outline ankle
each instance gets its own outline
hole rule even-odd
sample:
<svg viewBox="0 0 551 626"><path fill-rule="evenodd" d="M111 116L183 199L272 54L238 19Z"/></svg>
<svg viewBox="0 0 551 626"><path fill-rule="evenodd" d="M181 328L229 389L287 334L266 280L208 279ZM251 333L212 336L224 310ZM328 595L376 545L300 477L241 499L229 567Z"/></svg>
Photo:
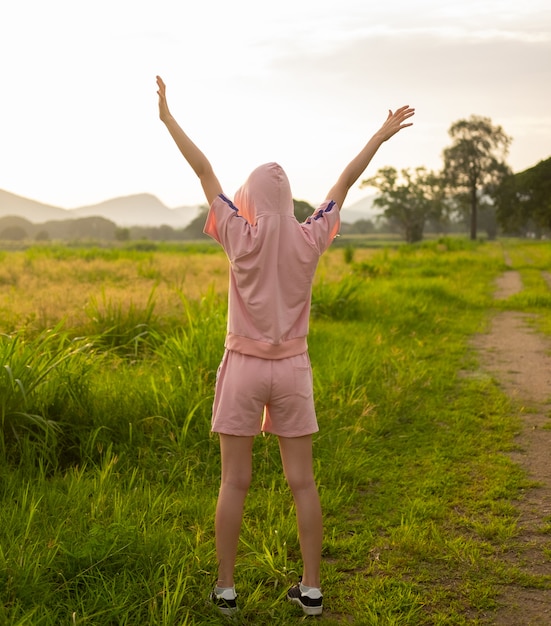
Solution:
<svg viewBox="0 0 551 626"><path fill-rule="evenodd" d="M302 575L304 576L299 577L299 582L306 587L308 587L318 589L320 588L320 581L319 577L309 577L306 575Z"/></svg>
<svg viewBox="0 0 551 626"><path fill-rule="evenodd" d="M233 577L229 577L225 578L223 577L219 577L216 582L216 586L222 588L227 588L234 587L234 581Z"/></svg>
<svg viewBox="0 0 551 626"><path fill-rule="evenodd" d="M322 597L322 593L320 587L307 586L300 582L299 587L301 594L309 597L315 599Z"/></svg>
<svg viewBox="0 0 551 626"><path fill-rule="evenodd" d="M214 589L214 593L217 597L222 598L226 600L234 600L237 596L235 589L233 585L229 587L224 587L217 584Z"/></svg>

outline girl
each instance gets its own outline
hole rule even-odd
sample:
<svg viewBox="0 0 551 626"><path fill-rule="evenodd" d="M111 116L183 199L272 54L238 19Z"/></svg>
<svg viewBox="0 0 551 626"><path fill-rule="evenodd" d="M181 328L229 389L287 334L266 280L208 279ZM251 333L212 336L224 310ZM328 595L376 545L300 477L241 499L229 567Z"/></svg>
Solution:
<svg viewBox="0 0 551 626"><path fill-rule="evenodd" d="M308 615L322 614L322 595L320 587L320 570L323 528L321 507L313 472L312 435L318 430L313 398L312 373L308 355L307 340L312 283L319 258L338 233L340 222L339 212L351 187L364 171L381 144L411 123L414 110L407 105L389 113L386 120L361 151L347 166L313 215L300 225L294 217L292 192L286 174L277 163L267 163L254 170L232 200L225 194L207 158L176 122L167 105L165 83L157 76L160 116L180 151L198 177L210 207L204 231L222 245L230 262L228 325L224 354L217 376L211 429L219 434L222 468L215 522L218 580L210 598L223 614L231 615L237 610L234 571L245 498L251 482L253 438L262 431L278 436L283 469L294 499L303 567L302 580L288 591L287 597Z"/></svg>

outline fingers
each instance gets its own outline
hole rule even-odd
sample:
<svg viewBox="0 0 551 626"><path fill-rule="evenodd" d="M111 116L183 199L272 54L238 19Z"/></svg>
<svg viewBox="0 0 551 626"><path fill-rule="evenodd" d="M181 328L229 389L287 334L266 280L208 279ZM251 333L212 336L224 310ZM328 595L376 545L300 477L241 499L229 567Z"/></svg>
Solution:
<svg viewBox="0 0 551 626"><path fill-rule="evenodd" d="M387 122L396 122L401 125L403 122L411 117L415 114L415 109L407 105L405 105L395 110L394 114L390 108L387 118ZM412 126L412 123L407 124Z"/></svg>
<svg viewBox="0 0 551 626"><path fill-rule="evenodd" d="M408 106L410 105L405 105L395 110L397 111L394 112L395 117L397 115L403 115L407 114L410 115L414 113L415 112L415 108ZM393 112L390 109L389 112Z"/></svg>
<svg viewBox="0 0 551 626"><path fill-rule="evenodd" d="M415 114L415 109L407 105L405 105L395 110L395 112L389 111L387 119L382 127L383 134L385 137L385 141L394 135L402 129L413 125L412 121L411 123L406 121Z"/></svg>
<svg viewBox="0 0 551 626"><path fill-rule="evenodd" d="M400 129L408 127L413 125L414 122L404 123L415 114L415 109L408 106L410 105L405 105L396 110L393 116L393 121L398 124Z"/></svg>
<svg viewBox="0 0 551 626"><path fill-rule="evenodd" d="M410 117L415 114L415 109L408 105L401 107L395 111L394 115L397 117L401 117L406 118Z"/></svg>
<svg viewBox="0 0 551 626"><path fill-rule="evenodd" d="M159 115L162 120L167 119L170 114L169 111L166 99L166 87L163 81L160 76L156 76L156 80L158 88L157 92L159 99Z"/></svg>
<svg viewBox="0 0 551 626"><path fill-rule="evenodd" d="M407 105L403 107L402 107L396 111L396 115L402 119L407 119L414 115L415 113L415 109Z"/></svg>
<svg viewBox="0 0 551 626"><path fill-rule="evenodd" d="M164 82L160 76L156 76L156 81L159 88L159 92L158 90L159 95L163 95L165 94L166 86Z"/></svg>

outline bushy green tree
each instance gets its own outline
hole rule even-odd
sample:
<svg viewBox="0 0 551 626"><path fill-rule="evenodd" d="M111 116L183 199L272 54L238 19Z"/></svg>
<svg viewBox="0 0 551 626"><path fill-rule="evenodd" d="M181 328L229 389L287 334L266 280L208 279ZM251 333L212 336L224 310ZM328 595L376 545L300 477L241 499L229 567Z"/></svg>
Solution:
<svg viewBox="0 0 551 626"><path fill-rule="evenodd" d="M478 211L484 199L495 198L495 192L505 177L511 173L505 161L511 140L501 127L493 125L490 118L472 115L469 119L460 120L452 124L448 132L454 143L443 151L444 165L444 175L448 190L454 198L458 208L468 210L470 217L470 239L477 239Z"/></svg>
<svg viewBox="0 0 551 626"><path fill-rule="evenodd" d="M204 234L203 230L205 225L207 215L209 210L208 206L204 205L200 207L200 211L196 218L193 219L186 227L183 232L185 238L192 239L205 239L209 237Z"/></svg>
<svg viewBox="0 0 551 626"><path fill-rule="evenodd" d="M129 241L130 239L130 230L129 228L117 227L115 233L115 237L117 241Z"/></svg>
<svg viewBox="0 0 551 626"><path fill-rule="evenodd" d="M542 232L551 228L551 157L540 162L535 166L519 173L509 176L503 181L496 194L497 219L503 228L509 232L525 234L528 230L533 230L537 236L541 236Z"/></svg>
<svg viewBox="0 0 551 626"><path fill-rule="evenodd" d="M422 240L425 226L429 219L437 220L441 218L444 205L443 190L440 177L435 173L423 167L402 169L399 173L394 167L379 168L375 176L361 182L361 186L370 186L379 190L380 194L373 202L374 206L382 208L384 217L392 224L396 225L403 234L408 243L414 243Z"/></svg>
<svg viewBox="0 0 551 626"><path fill-rule="evenodd" d="M294 209L294 214L298 222L302 223L310 216L315 212L315 208L305 201L293 199Z"/></svg>

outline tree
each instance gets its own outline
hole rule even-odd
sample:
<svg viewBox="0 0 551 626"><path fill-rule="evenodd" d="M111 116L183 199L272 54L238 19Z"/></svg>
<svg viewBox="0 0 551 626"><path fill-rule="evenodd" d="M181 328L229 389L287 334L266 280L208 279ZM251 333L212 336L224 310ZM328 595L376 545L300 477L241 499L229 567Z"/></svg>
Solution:
<svg viewBox="0 0 551 626"><path fill-rule="evenodd" d="M439 175L423 167L419 167L413 170L403 168L400 173L393 167L385 167L378 170L374 177L361 182L361 186L373 186L382 193L374 199L373 205L384 209L383 215L390 223L398 226L408 243L422 241L425 224L430 219L439 220L443 210L443 189Z"/></svg>
<svg viewBox="0 0 551 626"><path fill-rule="evenodd" d="M551 229L551 157L524 171L505 178L496 193L497 218L502 227L509 232L518 233L525 233L531 229L539 238L545 229Z"/></svg>
<svg viewBox="0 0 551 626"><path fill-rule="evenodd" d="M35 240L40 242L43 241L48 241L50 240L50 236L48 231L46 230L41 230L37 232L35 236Z"/></svg>
<svg viewBox="0 0 551 626"><path fill-rule="evenodd" d="M352 232L363 234L367 234L374 233L376 230L375 224L371 220L367 219L359 219L352 224L353 228Z"/></svg>
<svg viewBox="0 0 551 626"><path fill-rule="evenodd" d="M444 150L444 175L448 188L454 195L458 207L467 206L470 213L470 235L473 240L477 238L477 225L478 211L481 201L485 196L494 197L496 190L506 176L511 172L505 162L511 139L500 126L494 126L490 118L472 115L468 120L460 120L452 124L448 132L453 141L452 145Z"/></svg>
<svg viewBox="0 0 551 626"><path fill-rule="evenodd" d="M0 239L5 240L20 241L26 239L28 236L26 230L22 226L14 225L4 228L0 233Z"/></svg>
<svg viewBox="0 0 551 626"><path fill-rule="evenodd" d="M203 231L208 213L209 207L205 205L201 205L199 213L186 227L183 231L183 235L185 239L205 239L209 237L203 233Z"/></svg>
<svg viewBox="0 0 551 626"><path fill-rule="evenodd" d="M130 230L129 228L121 227L117 227L115 231L115 238L116 240L121 242L125 242L130 240Z"/></svg>
<svg viewBox="0 0 551 626"><path fill-rule="evenodd" d="M303 222L315 212L315 208L305 201L301 200L297 200L293 199L294 209L294 214L298 222L301 223Z"/></svg>

